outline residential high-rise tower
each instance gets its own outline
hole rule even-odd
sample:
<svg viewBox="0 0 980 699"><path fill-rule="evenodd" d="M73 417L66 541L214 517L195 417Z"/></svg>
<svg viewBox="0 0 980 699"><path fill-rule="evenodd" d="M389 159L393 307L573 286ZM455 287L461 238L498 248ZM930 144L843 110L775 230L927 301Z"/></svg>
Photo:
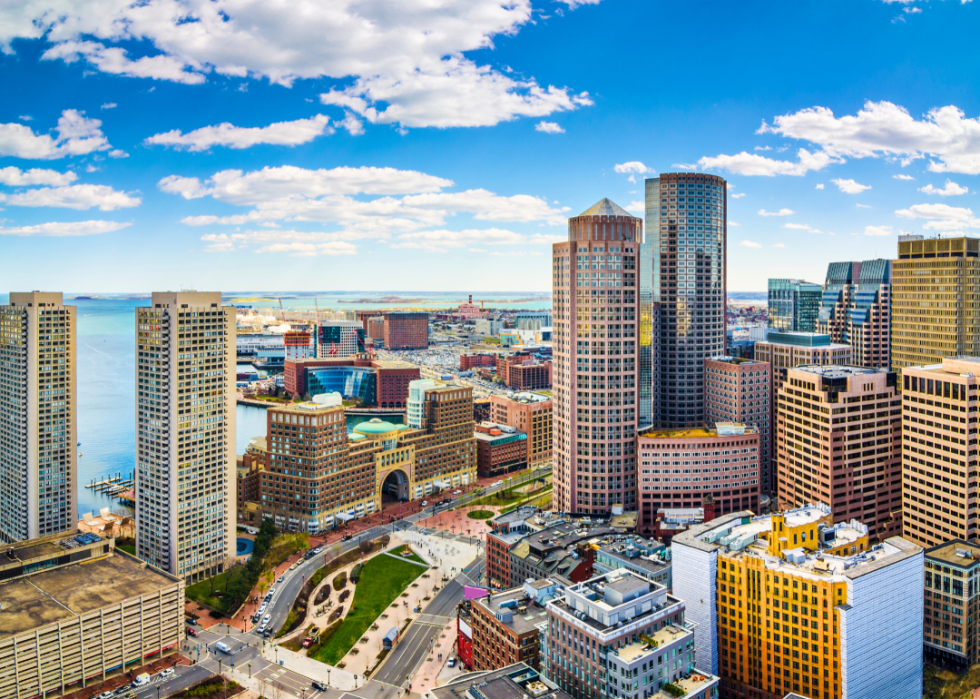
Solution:
<svg viewBox="0 0 980 699"><path fill-rule="evenodd" d="M651 332L645 335L641 326L641 347L650 342L649 360L645 351L641 352L641 397L647 385L652 385L650 408L641 399L641 424L645 423L645 411L650 410L650 424L659 429L670 429L701 425L704 419L704 363L706 359L724 354L726 334L726 276L727 204L725 180L716 176L697 173L667 173L645 181L647 235L641 262L641 319L650 318Z"/></svg>
<svg viewBox="0 0 980 699"><path fill-rule="evenodd" d="M77 435L76 308L63 305L62 293L35 292L11 293L9 305L0 306L0 541L8 543L41 537L74 528L77 521Z"/></svg>
<svg viewBox="0 0 980 699"><path fill-rule="evenodd" d="M236 451L235 444L236 370L236 319L234 307L222 306L219 292L154 292L149 307L136 308L136 379L137 389L135 494L138 557L191 583L211 577L224 569L227 560L236 554Z"/></svg>
<svg viewBox="0 0 980 699"><path fill-rule="evenodd" d="M833 342L851 345L853 349L853 364L859 366L890 369L891 299L891 260L878 259L862 262L842 262L830 264L815 326L816 332L829 334Z"/></svg>
<svg viewBox="0 0 980 699"><path fill-rule="evenodd" d="M554 370L553 374L555 507L562 512L606 513L617 504L628 510L636 509L637 355L638 296L637 289L638 248L643 222L605 198L580 215L569 219L569 241L553 245Z"/></svg>

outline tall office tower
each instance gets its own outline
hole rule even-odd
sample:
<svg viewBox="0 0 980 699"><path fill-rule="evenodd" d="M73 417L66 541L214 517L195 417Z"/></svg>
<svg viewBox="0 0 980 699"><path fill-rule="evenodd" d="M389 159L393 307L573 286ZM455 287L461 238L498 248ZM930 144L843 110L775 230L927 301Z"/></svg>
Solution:
<svg viewBox="0 0 980 699"><path fill-rule="evenodd" d="M818 284L795 279L768 279L768 327L781 332L813 332L820 304L823 288Z"/></svg>
<svg viewBox="0 0 980 699"><path fill-rule="evenodd" d="M641 386L652 383L651 406L652 425L659 430L700 426L704 419L704 363L706 359L724 354L726 335L726 277L727 205L725 180L716 176L691 173L668 173L645 181L647 239L640 267L642 273L649 265L650 272L644 275L641 291L642 304L641 317L659 318L658 326L651 333L650 377L642 366Z"/></svg>
<svg viewBox="0 0 980 699"><path fill-rule="evenodd" d="M150 306L136 308L136 380L137 388L136 503L137 555L142 559L191 583L211 577L224 569L227 560L236 556L236 444L235 440L236 394L236 315L234 307L222 306L219 292L153 292Z"/></svg>
<svg viewBox="0 0 980 699"><path fill-rule="evenodd" d="M924 555L921 547L896 536L874 546L869 543L867 526L857 521L832 524L833 513L824 503L819 503L771 515L753 518L750 512L730 513L691 528L672 538L673 593L687 602L687 618L696 625L694 637L698 666L720 675L723 696L735 699L777 699L803 697L817 699L920 699L923 694L923 601Z"/></svg>
<svg viewBox="0 0 980 699"><path fill-rule="evenodd" d="M355 320L325 320L320 323L317 329L318 336L317 349L320 358L337 357L346 357L365 352L365 331L362 323Z"/></svg>
<svg viewBox="0 0 980 699"><path fill-rule="evenodd" d="M853 363L858 366L890 369L891 299L891 260L878 259L862 262L848 262L830 263L815 327L816 332L829 334L833 342L851 345L853 349Z"/></svg>
<svg viewBox="0 0 980 699"><path fill-rule="evenodd" d="M832 365L801 367L789 370L787 380L777 393L776 453L779 503L781 507L797 507L813 502L827 503L834 512L835 521L844 522L855 519L866 523L872 540L883 540L892 536L902 536L902 463L901 398L894 373L872 368Z"/></svg>
<svg viewBox="0 0 980 699"><path fill-rule="evenodd" d="M757 427L759 436L759 491L768 495L772 488L771 457L772 431L771 427L772 371L769 363L733 357L716 357L705 361L705 421L714 424L721 422L740 423Z"/></svg>
<svg viewBox="0 0 980 699"><path fill-rule="evenodd" d="M77 437L76 308L63 305L62 293L11 292L9 304L0 306L0 541L7 543L36 538L74 528L77 522Z"/></svg>
<svg viewBox="0 0 980 699"><path fill-rule="evenodd" d="M941 364L919 367L906 367L902 372L903 536L924 546L936 546L951 539L975 540L980 534L977 516L980 500L975 484L980 476L980 469L975 450L976 426L980 417L980 357L944 358Z"/></svg>
<svg viewBox="0 0 980 699"><path fill-rule="evenodd" d="M389 350L412 349L427 349L429 340L428 333L428 326L429 314L424 312L393 311L384 313L384 347Z"/></svg>
<svg viewBox="0 0 980 699"><path fill-rule="evenodd" d="M922 240L908 235L899 240L899 259L893 262L891 355L892 367L900 371L910 367L936 364L946 357L980 356L980 303L976 302L980 289L980 238L955 238Z"/></svg>
<svg viewBox="0 0 980 699"><path fill-rule="evenodd" d="M554 461L556 509L566 512L607 513L614 505L636 510L637 356L637 255L643 222L605 198L583 213L569 220L569 241L553 245L554 397Z"/></svg>

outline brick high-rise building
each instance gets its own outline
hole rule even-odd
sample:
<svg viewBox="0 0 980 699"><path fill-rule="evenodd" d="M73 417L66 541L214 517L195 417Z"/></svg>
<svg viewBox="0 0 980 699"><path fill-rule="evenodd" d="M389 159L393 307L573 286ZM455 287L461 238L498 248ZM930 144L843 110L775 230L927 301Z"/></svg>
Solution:
<svg viewBox="0 0 980 699"><path fill-rule="evenodd" d="M976 330L980 325L980 303L976 302L980 289L980 239L965 237L921 240L916 236L901 237L898 244L898 260L893 262L891 355L892 367L900 371L906 368L937 364L947 357L980 356L980 336Z"/></svg>
<svg viewBox="0 0 980 699"><path fill-rule="evenodd" d="M959 539L955 539L944 544L925 550L924 609L924 654L932 664L948 666L959 672L964 672L980 661L980 586L976 583L980 575L980 545Z"/></svg>
<svg viewBox="0 0 980 699"><path fill-rule="evenodd" d="M522 587L492 593L485 597L473 599L470 606L473 646L473 670L495 670L517 662L523 662L535 669L539 669L539 633L537 628L545 614L543 605L560 591L557 583L549 579L526 582Z"/></svg>
<svg viewBox="0 0 980 699"><path fill-rule="evenodd" d="M140 558L193 584L223 571L226 561L235 557L237 496L235 411L236 389L236 326L234 306L222 306L220 292L154 292L149 307L136 307L136 505L137 553Z"/></svg>
<svg viewBox="0 0 980 699"><path fill-rule="evenodd" d="M796 279L768 279L768 327L781 332L813 332L823 290L819 284Z"/></svg>
<svg viewBox="0 0 980 699"><path fill-rule="evenodd" d="M944 358L941 364L919 367L905 367L902 372L903 536L924 546L936 546L951 539L976 540L980 534L977 513L980 508L980 496L975 485L980 479L980 467L975 446L976 425L980 422L980 357Z"/></svg>
<svg viewBox="0 0 980 699"><path fill-rule="evenodd" d="M553 401L546 396L535 393L519 393L512 396L495 394L490 397L490 422L509 426L527 434L528 454L528 464L532 466L551 461L553 437Z"/></svg>
<svg viewBox="0 0 980 699"><path fill-rule="evenodd" d="M637 324L638 318L637 275L639 243L643 222L605 198L580 215L569 219L569 241L553 245L554 387L555 414L554 471L554 507L564 512L607 513L615 504L631 510L636 508L636 474L635 451L637 423Z"/></svg>
<svg viewBox="0 0 980 699"><path fill-rule="evenodd" d="M428 313L423 312L391 311L384 314L384 347L389 350L422 349L428 348Z"/></svg>
<svg viewBox="0 0 980 699"><path fill-rule="evenodd" d="M788 377L777 393L776 452L779 508L794 508L816 501L828 504L834 512L835 522L858 520L868 525L873 541L902 535L901 397L897 389L896 374L859 366L800 366L788 371Z"/></svg>
<svg viewBox="0 0 980 699"><path fill-rule="evenodd" d="M646 181L646 240L641 257L641 318L651 317L650 355L648 360L645 350L647 337L642 333L640 424L651 424L658 430L700 426L704 419L704 360L725 353L726 327L726 278L727 204L725 180L716 176L697 173L666 173ZM653 382L649 408L642 392ZM659 320L658 327L652 328L654 316Z"/></svg>
<svg viewBox="0 0 980 699"><path fill-rule="evenodd" d="M0 541L7 543L42 537L74 528L77 522L77 414L76 307L64 305L62 293L34 292L11 292L8 305L0 305Z"/></svg>
<svg viewBox="0 0 980 699"><path fill-rule="evenodd" d="M757 427L759 436L760 474L760 492L769 494L774 483L771 468L771 449L773 432L771 425L772 378L770 365L766 362L730 357L716 357L705 361L705 420L709 423L739 423Z"/></svg>
<svg viewBox="0 0 980 699"><path fill-rule="evenodd" d="M890 369L891 301L891 260L877 259L863 262L842 262L829 264L825 286L815 326L816 332L829 334L833 342L851 345L853 349L853 365Z"/></svg>
<svg viewBox="0 0 980 699"><path fill-rule="evenodd" d="M528 352L519 352L512 355L499 357L496 367L498 377L510 388L517 391L526 391L552 388L552 362L535 357Z"/></svg>

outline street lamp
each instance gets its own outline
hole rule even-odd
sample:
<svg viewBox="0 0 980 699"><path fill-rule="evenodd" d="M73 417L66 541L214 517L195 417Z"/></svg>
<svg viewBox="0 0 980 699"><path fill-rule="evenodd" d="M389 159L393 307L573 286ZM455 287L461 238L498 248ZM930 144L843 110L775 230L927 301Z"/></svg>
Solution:
<svg viewBox="0 0 980 699"><path fill-rule="evenodd" d="M247 665L249 674L249 678L251 679L251 666L250 661Z"/></svg>

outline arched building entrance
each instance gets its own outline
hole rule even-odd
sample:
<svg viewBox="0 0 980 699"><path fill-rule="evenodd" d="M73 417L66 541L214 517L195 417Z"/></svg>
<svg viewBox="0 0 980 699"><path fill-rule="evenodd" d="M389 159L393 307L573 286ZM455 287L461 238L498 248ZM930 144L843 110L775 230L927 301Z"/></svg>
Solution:
<svg viewBox="0 0 980 699"><path fill-rule="evenodd" d="M406 501L410 499L410 495L409 480L407 474L402 469L393 469L385 478L382 484L381 492L382 496L382 502L387 502Z"/></svg>

